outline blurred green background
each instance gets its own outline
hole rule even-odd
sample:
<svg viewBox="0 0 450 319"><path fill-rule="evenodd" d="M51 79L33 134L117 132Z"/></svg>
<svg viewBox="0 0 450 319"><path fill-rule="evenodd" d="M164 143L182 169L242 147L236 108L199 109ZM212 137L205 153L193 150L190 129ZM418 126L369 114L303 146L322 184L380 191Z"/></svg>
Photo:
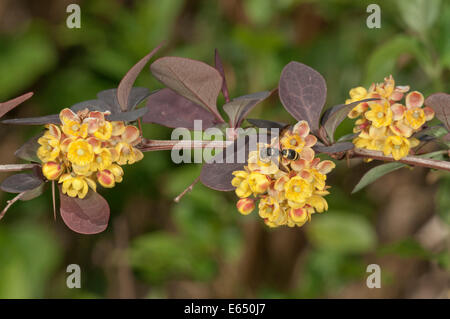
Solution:
<svg viewBox="0 0 450 319"><path fill-rule="evenodd" d="M113 189L100 191L110 203L112 216L107 231L95 236L81 236L67 229L59 217L53 221L50 191L32 201L16 203L0 224L0 298L195 298L199 297L326 298L449 298L449 269L450 175L442 172L404 168L382 178L361 192L350 196L351 190L365 171L378 163L364 164L355 160L349 169L343 160L329 178L332 191L328 198L330 211L313 217L311 223L301 228L267 229L256 214L241 216L234 207L236 199L233 193L220 193L198 185L176 205L172 200L199 175L199 165L173 165L169 152L151 152L138 164L125 168L124 182ZM33 90L35 97L7 115L15 117L36 116L54 113L77 102L94 98L97 91L115 87L128 69L162 40L168 43L158 54L188 57L213 64L214 48L218 49L224 61L231 97L276 88L283 65L293 60L308 64L323 74L328 84L327 106L343 103L352 87L378 82L392 73L398 84L408 85L426 95L439 91L450 92L450 2L434 0L381 1L381 29L366 28L367 6L374 1L222 0L140 0L40 1L0 0L0 102ZM15 163L14 150L41 128L0 126L0 163ZM275 97L253 110L251 116L288 122L294 121ZM382 289L367 289L366 266L379 263L382 273ZM66 5L79 2L81 9L81 29L67 29ZM77 263L81 267L82 289L67 289L66 266ZM171 130L155 125L144 125L146 138L169 139ZM135 84L153 89L161 87L146 67ZM338 131L339 135L351 133L352 122L347 119ZM0 193L0 202L3 207L12 194Z"/></svg>

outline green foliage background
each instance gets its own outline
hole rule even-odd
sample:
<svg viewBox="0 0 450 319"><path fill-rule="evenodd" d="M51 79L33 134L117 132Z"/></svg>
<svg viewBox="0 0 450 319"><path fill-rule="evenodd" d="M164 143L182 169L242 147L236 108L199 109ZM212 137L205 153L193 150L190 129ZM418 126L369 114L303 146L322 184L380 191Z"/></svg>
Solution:
<svg viewBox="0 0 450 319"><path fill-rule="evenodd" d="M169 152L147 152L143 161L125 169L124 182L112 190L102 191L112 207L112 217L107 232L93 236L80 236L66 228L59 217L53 221L50 192L32 201L17 203L0 223L0 298L58 297L66 298L143 297L270 297L303 298L328 297L410 297L403 288L408 284L420 290L419 278L436 273L447 278L449 268L448 239L450 175L444 173L402 169L395 173L395 184L387 177L363 191L350 196L351 189L371 164L361 165L354 163L350 169L342 162L331 176L332 194L328 197L330 210L313 218L312 222L303 228L268 230L255 214L241 217L234 206L236 196L213 191L199 184L177 205L171 200L198 176L200 167L193 164L173 165ZM11 112L11 116L36 116L54 113L77 102L90 99L100 90L116 87L127 70L161 41L169 41L159 54L189 57L213 64L214 48L218 48L225 65L231 97L276 88L283 65L293 60L308 64L323 74L328 84L327 106L344 103L350 88L363 84L367 86L392 73L399 84L408 84L427 95L439 91L450 92L450 3L446 1L381 1L381 29L368 29L366 8L372 1L225 0L217 1L171 0L113 1L101 0L81 1L82 29L67 29L65 7L74 1L2 1L0 5L0 102L31 90L36 93L32 100ZM1 126L0 163L14 163L13 151L39 129ZM389 202L424 200L425 212L401 211L402 217L385 231ZM275 98L254 109L250 116L289 122L294 121ZM445 237L437 247L426 246L419 235L421 228L436 216ZM365 286L366 268L369 263L379 263L383 272L383 289L375 293ZM82 268L82 288L71 290L66 287L66 267L74 262ZM400 188L412 182L408 175L414 176L414 193L404 197L381 197L383 187ZM170 139L170 129L146 124L144 131L147 138ZM137 85L156 89L161 87L146 68L137 81ZM407 263L420 265L405 278L391 263L404 267ZM352 123L347 119L337 131L338 135L350 134ZM0 200L3 206L11 194L0 193ZM410 220L413 225L406 231L401 227ZM441 291L430 297L443 296Z"/></svg>

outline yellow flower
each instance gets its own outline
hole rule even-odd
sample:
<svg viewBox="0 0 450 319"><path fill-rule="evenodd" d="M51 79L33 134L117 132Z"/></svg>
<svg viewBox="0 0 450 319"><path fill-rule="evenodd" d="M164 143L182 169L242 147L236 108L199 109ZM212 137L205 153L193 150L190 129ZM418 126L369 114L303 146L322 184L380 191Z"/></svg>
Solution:
<svg viewBox="0 0 450 319"><path fill-rule="evenodd" d="M60 153L60 144L59 140L48 135L44 135L38 139L38 143L41 145L38 149L37 154L38 158L43 162L55 161L58 157Z"/></svg>
<svg viewBox="0 0 450 319"><path fill-rule="evenodd" d="M389 126L392 122L392 120L393 114L388 101L386 101L382 104L376 103L372 103L370 106L370 110L365 113L365 117L370 121L372 122L371 124L377 128L382 127Z"/></svg>
<svg viewBox="0 0 450 319"><path fill-rule="evenodd" d="M62 124L62 131L68 136L73 137L77 137L86 138L88 134L88 124L82 123L81 118L70 109L66 108L60 112L60 119Z"/></svg>
<svg viewBox="0 0 450 319"><path fill-rule="evenodd" d="M115 182L118 183L122 182L124 173L123 169L118 165L114 164L111 164L107 169L112 172L113 176L114 174Z"/></svg>
<svg viewBox="0 0 450 319"><path fill-rule="evenodd" d="M426 122L426 118L425 113L423 109L419 107L415 107L408 110L406 112L405 116L406 120L414 130L418 129Z"/></svg>
<svg viewBox="0 0 450 319"><path fill-rule="evenodd" d="M94 155L94 159L90 165L90 169L93 173L94 172L98 170L102 170L108 168L112 163L112 157L111 152L110 150L106 148L102 148Z"/></svg>
<svg viewBox="0 0 450 319"><path fill-rule="evenodd" d="M89 143L81 139L82 140L77 140L70 143L68 147L68 152L67 157L70 162L74 164L79 166L83 166L90 165L94 159L94 155L93 148Z"/></svg>
<svg viewBox="0 0 450 319"><path fill-rule="evenodd" d="M285 132L287 133L280 139L281 148L284 149L292 149L299 153L302 151L304 146L305 146L305 142L303 138L296 134L293 134L289 132Z"/></svg>
<svg viewBox="0 0 450 319"><path fill-rule="evenodd" d="M101 170L96 173L97 180L100 184L101 185L106 188L111 188L115 186L115 177L113 173L109 170L105 169L106 170Z"/></svg>
<svg viewBox="0 0 450 319"><path fill-rule="evenodd" d="M124 142L120 142L116 145L115 149L117 152L119 157L117 161L118 164L121 165L130 164L134 164L135 162L140 161L143 157L143 153L129 144Z"/></svg>
<svg viewBox="0 0 450 319"><path fill-rule="evenodd" d="M305 202L312 194L313 190L313 186L307 181L299 176L294 176L284 185L285 189L285 195L288 200L292 202L290 204L300 204Z"/></svg>
<svg viewBox="0 0 450 319"><path fill-rule="evenodd" d="M272 197L268 196L266 196L261 199L258 207L259 209L259 213L260 217L264 219L266 218L272 221L276 220L281 211L280 208L278 201Z"/></svg>
<svg viewBox="0 0 450 319"><path fill-rule="evenodd" d="M97 130L95 131L94 136L99 139L102 140L107 140L111 138L112 134L113 127L111 123L107 121L104 121L103 125L99 126Z"/></svg>
<svg viewBox="0 0 450 319"><path fill-rule="evenodd" d="M255 206L255 202L253 199L247 198L242 198L237 202L236 206L239 212L244 215L248 215L249 214L254 210Z"/></svg>
<svg viewBox="0 0 450 319"><path fill-rule="evenodd" d="M313 195L307 200L307 204L314 208L316 212L321 213L327 210L328 210L328 204L326 200L321 196L317 195Z"/></svg>
<svg viewBox="0 0 450 319"><path fill-rule="evenodd" d="M247 173L249 172L244 171L240 170L242 171L235 171L231 174L235 176L232 180L231 183L234 187L239 187L242 182L246 180L249 174Z"/></svg>
<svg viewBox="0 0 450 319"><path fill-rule="evenodd" d="M272 157L271 157L267 159L261 159L260 156L260 151L262 147L262 146L258 148L258 151L254 151L250 152L248 162L248 167L250 171L257 171L262 173L263 174L275 174L279 169L278 163L274 161ZM278 157L274 160L278 161Z"/></svg>
<svg viewBox="0 0 450 319"><path fill-rule="evenodd" d="M289 212L289 215L291 219L297 226L301 226L305 223L310 219L310 215L308 212L308 210L303 207L304 208L291 208Z"/></svg>
<svg viewBox="0 0 450 319"><path fill-rule="evenodd" d="M403 137L394 135L395 136L389 136L386 140L383 150L384 155L387 155L392 154L393 158L396 160L398 160L407 155L408 155L410 148L410 143L408 139Z"/></svg>
<svg viewBox="0 0 450 319"><path fill-rule="evenodd" d="M56 162L46 162L42 167L42 172L45 177L49 180L54 180L58 179L64 170L64 166L60 163Z"/></svg>
<svg viewBox="0 0 450 319"><path fill-rule="evenodd" d="M255 195L257 194L261 194L266 192L270 184L270 183L266 175L257 172L253 172L251 173L250 173L247 179L247 181L251 190Z"/></svg>
<svg viewBox="0 0 450 319"><path fill-rule="evenodd" d="M88 177L74 176L71 174L64 174L59 178L59 183L62 183L62 192L67 195L71 197L78 197L82 200L88 192L89 188L90 188L96 191L96 185L94 181Z"/></svg>

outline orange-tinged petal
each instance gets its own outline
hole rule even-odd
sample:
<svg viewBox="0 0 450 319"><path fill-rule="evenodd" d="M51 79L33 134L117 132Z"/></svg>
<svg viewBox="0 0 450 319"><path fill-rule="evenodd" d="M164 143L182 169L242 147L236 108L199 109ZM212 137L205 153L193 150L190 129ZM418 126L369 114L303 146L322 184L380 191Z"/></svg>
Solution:
<svg viewBox="0 0 450 319"><path fill-rule="evenodd" d="M396 103L391 106L391 109L393 113L393 120L397 121L398 120L402 119L406 110L406 107L401 104L397 103Z"/></svg>
<svg viewBox="0 0 450 319"><path fill-rule="evenodd" d="M292 131L294 134L298 134L300 136L304 138L309 134L310 130L308 122L307 122L303 120L295 124Z"/></svg>
<svg viewBox="0 0 450 319"><path fill-rule="evenodd" d="M434 110L430 107L427 106L423 108L423 110L425 114L426 121L429 121L434 118L435 114Z"/></svg>
<svg viewBox="0 0 450 319"><path fill-rule="evenodd" d="M125 129L124 133L122 135L122 140L127 143L129 144L133 144L139 137L140 133L138 129L134 126L126 126Z"/></svg>
<svg viewBox="0 0 450 319"><path fill-rule="evenodd" d="M100 184L101 185L106 188L111 188L115 186L115 178L113 173L109 170L101 170L103 171L98 171L96 175L97 177L97 179Z"/></svg>
<svg viewBox="0 0 450 319"><path fill-rule="evenodd" d="M67 108L66 108L62 110L59 115L60 121L64 124L68 122L69 121L80 122L80 119L77 114L74 113L71 109Z"/></svg>
<svg viewBox="0 0 450 319"><path fill-rule="evenodd" d="M417 91L413 91L413 92L408 93L405 99L406 106L408 109L422 106L424 102L424 97L421 93Z"/></svg>
<svg viewBox="0 0 450 319"><path fill-rule="evenodd" d="M315 153L312 148L308 147L304 147L300 154L300 157L305 160L309 162L313 160L315 155Z"/></svg>
<svg viewBox="0 0 450 319"><path fill-rule="evenodd" d="M333 169L336 167L336 164L333 162L329 160L323 160L325 161L321 161L316 167L318 171L322 174L327 174Z"/></svg>
<svg viewBox="0 0 450 319"><path fill-rule="evenodd" d="M317 138L313 135L308 135L307 137L306 135L305 141L305 145L306 147L310 147L314 146L317 142Z"/></svg>

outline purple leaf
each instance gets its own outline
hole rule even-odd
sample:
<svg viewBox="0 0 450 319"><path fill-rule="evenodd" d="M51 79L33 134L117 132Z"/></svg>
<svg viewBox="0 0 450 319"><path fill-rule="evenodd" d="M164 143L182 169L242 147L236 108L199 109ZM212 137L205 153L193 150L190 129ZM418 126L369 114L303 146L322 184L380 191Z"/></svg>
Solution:
<svg viewBox="0 0 450 319"><path fill-rule="evenodd" d="M21 159L32 162L40 162L40 160L37 156L37 151L40 146L40 144L38 144L38 139L44 134L42 133L38 134L38 135L33 137L26 142L15 152L15 156Z"/></svg>
<svg viewBox="0 0 450 319"><path fill-rule="evenodd" d="M6 102L0 103L0 118L4 116L7 112L11 111L12 109L19 105L33 96L33 92L30 92L13 99Z"/></svg>
<svg viewBox="0 0 450 319"><path fill-rule="evenodd" d="M0 187L3 191L11 193L21 193L27 191L32 190L40 186L44 182L41 178L34 174L22 173L12 175L5 179L2 183Z"/></svg>
<svg viewBox="0 0 450 319"><path fill-rule="evenodd" d="M42 183L41 185L36 188L33 189L25 192L26 193L22 195L20 199L22 201L28 201L38 197L43 194L46 189L47 183Z"/></svg>
<svg viewBox="0 0 450 319"><path fill-rule="evenodd" d="M450 131L450 94L442 93L435 93L426 98L425 105L431 107L434 111L437 118L444 124L446 128Z"/></svg>
<svg viewBox="0 0 450 319"><path fill-rule="evenodd" d="M344 120L354 107L361 103L375 100L379 100L376 98L371 98L369 99L365 99L358 101L353 102L349 104L342 104L334 106L326 110L326 111L323 115L322 120L322 124L326 131L331 143L335 142L334 141L334 134L336 129L339 125Z"/></svg>
<svg viewBox="0 0 450 319"><path fill-rule="evenodd" d="M61 216L65 224L73 231L82 234L96 234L102 232L107 228L110 215L110 208L106 200L96 192L90 190L84 199L73 198L63 194L60 186L60 210Z"/></svg>
<svg viewBox="0 0 450 319"><path fill-rule="evenodd" d="M265 92L260 92L252 94L239 97L234 99L230 102L226 103L223 107L225 111L229 117L230 121L234 128L240 127L241 123L252 109L252 108L265 99L272 93L268 91L263 91Z"/></svg>
<svg viewBox="0 0 450 319"><path fill-rule="evenodd" d="M268 120L260 119L251 119L247 118L246 120L251 124L259 128L267 128L265 129L277 128L281 130L287 127L289 124L278 122Z"/></svg>
<svg viewBox="0 0 450 319"><path fill-rule="evenodd" d="M170 89L166 88L151 95L147 100L147 105L148 111L143 118L144 123L154 123L173 128L184 127L191 130L194 129L194 120L202 120L202 128L205 129L215 126L218 122L215 116L204 108L179 95Z"/></svg>
<svg viewBox="0 0 450 319"><path fill-rule="evenodd" d="M1 121L1 123L5 124L22 125L42 125L51 123L54 124L60 124L59 115L57 114L53 114L55 115L50 115L38 117L24 118L10 119Z"/></svg>
<svg viewBox="0 0 450 319"><path fill-rule="evenodd" d="M163 57L155 61L151 66L151 72L157 79L171 89L195 103L204 107L211 112L222 122L224 122L217 109L216 102L222 87L223 79L219 72L214 68L202 62L190 59L177 57Z"/></svg>
<svg viewBox="0 0 450 319"><path fill-rule="evenodd" d="M117 91L117 99L122 111L126 111L129 110L128 106L129 96L134 83L137 77L144 67L156 52L160 49L163 44L162 43L144 57L129 70L123 78L119 84Z"/></svg>
<svg viewBox="0 0 450 319"><path fill-rule="evenodd" d="M143 116L148 112L148 108L144 107L130 111L112 114L106 117L107 120L112 121L121 121L130 122L135 121Z"/></svg>
<svg viewBox="0 0 450 319"><path fill-rule="evenodd" d="M316 151L320 153L325 153L330 154L342 152L345 152L354 148L354 144L350 142L341 142L334 144L330 146L326 146L319 142L312 148Z"/></svg>
<svg viewBox="0 0 450 319"><path fill-rule="evenodd" d="M211 163L205 163L202 167L200 177L200 181L206 186L215 190L222 191L231 191L235 189L231 184L233 177L232 172L238 170L243 170L247 162L249 153L257 149L256 138L257 138L259 142L269 144L271 140L269 136L260 134L259 136L254 135L250 137L246 136L239 137L234 143L218 154L212 159Z"/></svg>
<svg viewBox="0 0 450 319"><path fill-rule="evenodd" d="M222 77L223 81L222 87L221 90L226 102L228 103L230 100L229 93L226 80L225 74L223 66L222 61L219 54L217 49L215 49L215 67L219 72Z"/></svg>
<svg viewBox="0 0 450 319"><path fill-rule="evenodd" d="M325 80L320 73L310 67L298 62L294 61L285 66L281 74L279 85L279 94L281 102L285 108L297 121L306 120L309 124L312 132L317 132L321 112L326 100L327 89Z"/></svg>

